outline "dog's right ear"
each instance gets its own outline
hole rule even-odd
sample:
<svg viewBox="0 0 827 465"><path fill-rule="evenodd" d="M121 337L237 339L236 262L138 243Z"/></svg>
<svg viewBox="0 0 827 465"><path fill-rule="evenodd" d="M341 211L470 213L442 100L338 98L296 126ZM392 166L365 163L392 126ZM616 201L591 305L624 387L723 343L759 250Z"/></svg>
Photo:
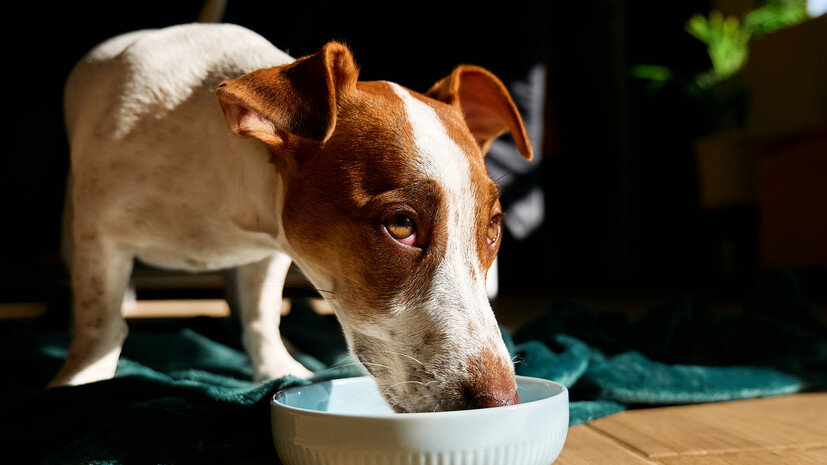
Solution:
<svg viewBox="0 0 827 465"><path fill-rule="evenodd" d="M289 144L304 141L322 143L328 140L335 129L337 117L337 104L343 92L353 89L358 76L358 69L354 63L350 50L342 44L330 41L317 53L297 60L289 64L259 70L219 84L216 93L225 117L232 132L238 135L257 138L266 144L272 151L277 152Z"/></svg>

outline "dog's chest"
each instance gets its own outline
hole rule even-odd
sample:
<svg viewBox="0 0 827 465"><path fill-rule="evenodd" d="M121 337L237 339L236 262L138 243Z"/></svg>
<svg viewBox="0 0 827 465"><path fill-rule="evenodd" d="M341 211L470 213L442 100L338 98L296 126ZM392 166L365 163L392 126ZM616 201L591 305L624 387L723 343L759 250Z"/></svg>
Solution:
<svg viewBox="0 0 827 465"><path fill-rule="evenodd" d="M127 223L134 223L128 228L129 242L136 245L136 256L143 261L156 266L194 271L202 271L234 267L262 259L284 249L286 245L281 221L282 199L278 193L282 190L280 177L274 174L271 166L265 162L253 163L251 156L247 161L230 166L215 165L202 171L216 171L209 185L209 176L202 178L194 176L185 182L181 179L170 179L169 183L178 186L175 201L169 201L169 197L148 194L137 199L136 209L122 219ZM196 187L205 185L211 186L205 190ZM220 171L224 176L218 180Z"/></svg>
<svg viewBox="0 0 827 465"><path fill-rule="evenodd" d="M212 226L197 233L185 233L172 239L168 237L146 238L135 256L141 261L151 265L164 268L181 269L195 272L229 268L260 260L271 255L279 250L276 238L264 232L247 231L231 227L221 228Z"/></svg>

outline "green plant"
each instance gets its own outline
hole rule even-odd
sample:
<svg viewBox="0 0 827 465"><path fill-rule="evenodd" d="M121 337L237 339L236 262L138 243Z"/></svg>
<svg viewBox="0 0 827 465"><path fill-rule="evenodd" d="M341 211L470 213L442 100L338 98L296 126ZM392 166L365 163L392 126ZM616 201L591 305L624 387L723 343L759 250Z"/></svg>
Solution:
<svg viewBox="0 0 827 465"><path fill-rule="evenodd" d="M726 16L716 10L705 16L698 14L692 16L685 25L686 31L706 45L712 67L689 78L679 75L666 67L655 65L638 65L631 67L632 76L648 80L648 88L655 92L668 82L678 81L690 96L697 97L736 74L747 61L750 41L765 34L799 23L807 19L806 0L769 0L763 5L745 13L742 17Z"/></svg>
<svg viewBox="0 0 827 465"><path fill-rule="evenodd" d="M710 87L720 80L728 78L737 72L746 61L748 53L748 45L750 38L750 32L736 16L725 17L721 12L716 10L710 13L708 17L697 15L692 16L685 27L687 31L705 44L712 64L712 70L700 73L696 77L696 83L701 89Z"/></svg>

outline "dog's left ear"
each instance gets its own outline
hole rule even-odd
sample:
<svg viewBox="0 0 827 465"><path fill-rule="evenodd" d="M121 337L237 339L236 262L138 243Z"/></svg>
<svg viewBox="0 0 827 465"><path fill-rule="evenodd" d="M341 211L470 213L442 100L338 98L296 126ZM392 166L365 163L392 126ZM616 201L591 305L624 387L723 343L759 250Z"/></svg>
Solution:
<svg viewBox="0 0 827 465"><path fill-rule="evenodd" d="M488 150L492 141L507 131L511 132L519 152L528 160L532 160L533 152L522 119L504 84L492 73L481 67L468 65L459 65L450 75L433 85L426 95L459 108L464 116L467 125L484 155Z"/></svg>
<svg viewBox="0 0 827 465"><path fill-rule="evenodd" d="M229 81L222 82L215 91L230 129L236 134L259 139L275 152L289 151L291 146L300 142L323 143L329 139L336 127L338 103L343 94L353 88L358 77L358 69L349 50L345 45L335 42L329 42L318 52L285 65L258 70Z"/></svg>

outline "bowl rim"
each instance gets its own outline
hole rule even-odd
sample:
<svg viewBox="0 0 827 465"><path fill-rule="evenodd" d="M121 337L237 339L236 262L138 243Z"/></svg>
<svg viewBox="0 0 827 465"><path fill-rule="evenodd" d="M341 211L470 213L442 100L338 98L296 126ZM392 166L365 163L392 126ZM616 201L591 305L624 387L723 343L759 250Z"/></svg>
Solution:
<svg viewBox="0 0 827 465"><path fill-rule="evenodd" d="M530 402L513 405L478 409L432 412L419 412L399 414L395 412L385 413L371 413L359 414L327 412L291 406L278 401L277 397L287 391L305 388L314 384L329 383L345 383L362 382L367 379L372 379L372 376L361 376L326 380L308 384L281 389L273 395L270 402L271 408L275 411L283 410L313 416L328 418L347 419L351 420L362 419L396 421L403 421L446 418L457 418L479 416L498 415L513 412L539 408L549 404L560 402L561 398L565 397L566 404L568 404L568 391L565 386L557 382L542 378L515 375L515 378L541 383L559 390L556 394Z"/></svg>

